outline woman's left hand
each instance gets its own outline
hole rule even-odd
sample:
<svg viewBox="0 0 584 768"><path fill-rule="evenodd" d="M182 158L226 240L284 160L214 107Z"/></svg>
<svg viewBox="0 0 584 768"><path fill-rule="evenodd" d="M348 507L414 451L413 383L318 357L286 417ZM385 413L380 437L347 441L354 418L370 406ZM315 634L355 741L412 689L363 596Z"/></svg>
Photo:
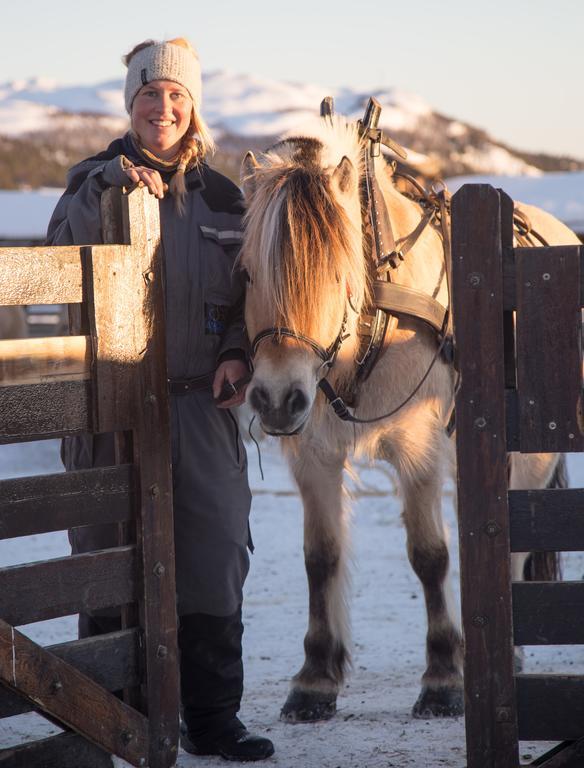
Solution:
<svg viewBox="0 0 584 768"><path fill-rule="evenodd" d="M249 369L244 361L236 359L225 361L220 364L217 368L213 383L213 395L215 399L219 398L221 391L225 385L229 387L249 374ZM231 408L242 404L245 399L247 384L237 390L234 389L234 395L228 399L216 403L218 408Z"/></svg>

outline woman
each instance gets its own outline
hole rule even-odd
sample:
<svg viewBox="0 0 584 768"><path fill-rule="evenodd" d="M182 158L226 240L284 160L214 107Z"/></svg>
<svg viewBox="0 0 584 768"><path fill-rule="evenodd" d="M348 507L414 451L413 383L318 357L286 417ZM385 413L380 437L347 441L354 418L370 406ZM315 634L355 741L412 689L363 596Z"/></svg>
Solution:
<svg viewBox="0 0 584 768"><path fill-rule="evenodd" d="M243 402L248 369L242 312L243 286L232 270L241 237L242 200L238 188L203 162L213 143L201 115L201 75L197 54L183 38L164 42L145 41L126 55L125 105L131 119L131 130L101 153L71 169L67 188L50 221L48 239L50 244L88 244L101 242L100 197L104 188L141 183L160 199L161 230L165 267L167 350L170 397L182 715L181 745L193 754L218 754L230 760L260 760L274 753L270 740L249 733L237 717L243 686L241 605L243 584L248 570L250 541L248 523L250 500L245 452L230 408ZM62 453L68 470L114 464L113 438L110 434L68 439ZM116 533L109 525L70 531L73 553L116 545ZM120 618L101 613L80 616L81 637L114 629Z"/></svg>

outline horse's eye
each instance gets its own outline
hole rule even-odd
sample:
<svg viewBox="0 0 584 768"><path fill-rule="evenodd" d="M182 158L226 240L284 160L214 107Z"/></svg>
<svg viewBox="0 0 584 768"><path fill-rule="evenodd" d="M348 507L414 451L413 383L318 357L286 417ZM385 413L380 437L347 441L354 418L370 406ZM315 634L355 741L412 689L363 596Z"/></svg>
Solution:
<svg viewBox="0 0 584 768"><path fill-rule="evenodd" d="M248 284L251 284L252 282L251 278L248 272L245 268L241 268L241 271L245 280Z"/></svg>

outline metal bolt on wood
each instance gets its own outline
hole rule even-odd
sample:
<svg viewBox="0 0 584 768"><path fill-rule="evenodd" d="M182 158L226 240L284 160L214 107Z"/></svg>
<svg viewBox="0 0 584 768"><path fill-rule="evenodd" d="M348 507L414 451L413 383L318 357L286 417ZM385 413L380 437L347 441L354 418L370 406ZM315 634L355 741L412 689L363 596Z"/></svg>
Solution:
<svg viewBox="0 0 584 768"><path fill-rule="evenodd" d="M542 276L543 280L545 281L549 281L551 277L549 273L544 273Z"/></svg>
<svg viewBox="0 0 584 768"><path fill-rule="evenodd" d="M60 692L63 688L63 683L59 680L55 680L51 685L50 689L52 694L56 694Z"/></svg>
<svg viewBox="0 0 584 768"><path fill-rule="evenodd" d="M496 710L496 721L502 723L509 722L511 718L511 711L509 707L498 707Z"/></svg>
<svg viewBox="0 0 584 768"><path fill-rule="evenodd" d="M171 739L168 736L162 737L159 742L159 748L162 749L166 749L170 747L171 745Z"/></svg>
<svg viewBox="0 0 584 768"><path fill-rule="evenodd" d="M472 617L472 623L474 627L480 628L484 628L488 623L488 618L483 615L476 615Z"/></svg>
<svg viewBox="0 0 584 768"><path fill-rule="evenodd" d="M157 651L157 657L162 659L167 657L168 653L168 651L167 647L163 645L159 645Z"/></svg>
<svg viewBox="0 0 584 768"><path fill-rule="evenodd" d="M499 524L494 521L488 521L484 528L485 533L490 537L495 537L501 532L501 528Z"/></svg>
<svg viewBox="0 0 584 768"><path fill-rule="evenodd" d="M150 487L149 491L152 498L156 498L158 497L160 492L158 484L154 484Z"/></svg>
<svg viewBox="0 0 584 768"><path fill-rule="evenodd" d="M482 416L475 419L474 424L475 428L479 429L480 430L484 429L486 427L487 423L486 419Z"/></svg>
<svg viewBox="0 0 584 768"><path fill-rule="evenodd" d="M120 736L121 741L126 745L130 743L134 737L133 733L129 731L123 731Z"/></svg>
<svg viewBox="0 0 584 768"><path fill-rule="evenodd" d="M161 577L165 573L165 569L164 565L160 562L157 562L153 568L153 572L157 577Z"/></svg>
<svg viewBox="0 0 584 768"><path fill-rule="evenodd" d="M475 272L476 273L471 273L468 278L468 282L470 286L470 287L475 288L479 287L481 283L481 276L480 274Z"/></svg>
<svg viewBox="0 0 584 768"><path fill-rule="evenodd" d="M146 404L150 404L152 405L156 403L157 401L156 395L152 393L147 393L145 400Z"/></svg>
<svg viewBox="0 0 584 768"><path fill-rule="evenodd" d="M550 423L549 421L548 427L550 430L554 430L558 427L557 426L556 422L552 421Z"/></svg>

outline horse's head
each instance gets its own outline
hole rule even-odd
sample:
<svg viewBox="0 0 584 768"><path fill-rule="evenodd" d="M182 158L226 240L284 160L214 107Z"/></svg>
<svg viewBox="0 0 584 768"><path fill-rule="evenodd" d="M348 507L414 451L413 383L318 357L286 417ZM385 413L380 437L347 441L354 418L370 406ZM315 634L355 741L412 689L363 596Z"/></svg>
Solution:
<svg viewBox="0 0 584 768"><path fill-rule="evenodd" d="M259 417L264 430L272 434L287 435L298 432L307 420L316 396L318 382L327 372L327 358L337 357L335 376L342 367L343 358L353 358L356 319L366 293L366 278L363 257L358 181L359 141L356 131L350 126L335 122L327 127L346 143L336 150L319 137L296 137L281 142L258 163L251 153L246 157L242 171L244 188L248 206L246 231L240 263L249 276L246 304L246 321L254 356L254 377L248 389L248 401ZM340 347L341 339L347 332L352 336Z"/></svg>

